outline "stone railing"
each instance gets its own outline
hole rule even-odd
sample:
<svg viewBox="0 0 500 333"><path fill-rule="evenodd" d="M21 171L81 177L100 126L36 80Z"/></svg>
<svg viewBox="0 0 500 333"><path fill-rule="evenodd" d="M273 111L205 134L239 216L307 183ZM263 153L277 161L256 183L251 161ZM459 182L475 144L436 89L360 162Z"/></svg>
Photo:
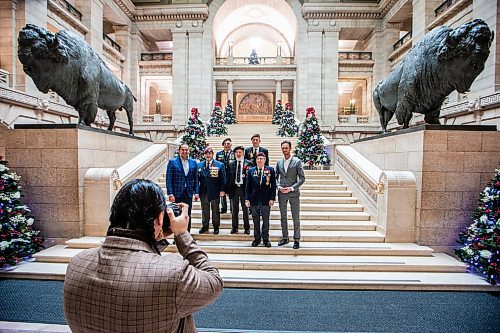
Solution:
<svg viewBox="0 0 500 333"><path fill-rule="evenodd" d="M294 57L279 57L281 56L273 57L257 57L256 59L252 59L252 61L257 61L257 64L250 64L251 57L230 57L225 58L216 58L216 65L290 65L294 63Z"/></svg>
<svg viewBox="0 0 500 333"><path fill-rule="evenodd" d="M368 124L369 122L369 116L357 115L339 115L338 118L339 124Z"/></svg>
<svg viewBox="0 0 500 333"><path fill-rule="evenodd" d="M57 3L69 13L74 17L80 21L82 21L82 13L80 12L72 5L67 1L65 0L53 0Z"/></svg>
<svg viewBox="0 0 500 333"><path fill-rule="evenodd" d="M362 51L358 52L348 51L350 52L338 52L338 59L341 60L372 60L372 52L366 52Z"/></svg>
<svg viewBox="0 0 500 333"><path fill-rule="evenodd" d="M394 171L382 170L349 145L335 145L334 154L334 169L344 180L364 205L377 224L377 230L385 234L385 242L414 242L414 236L416 201L416 179L414 173L407 171Z"/></svg>
<svg viewBox="0 0 500 333"><path fill-rule="evenodd" d="M170 123L172 119L172 117L171 115L167 115L155 114L153 115L142 115L142 123L147 124L153 124L166 123Z"/></svg>
<svg viewBox="0 0 500 333"><path fill-rule="evenodd" d="M446 0L434 10L435 16L436 17L440 15L445 12L445 11L456 3L460 1L461 0Z"/></svg>
<svg viewBox="0 0 500 333"><path fill-rule="evenodd" d="M8 87L9 85L9 80L10 74L9 72L2 69L0 69L0 86L3 86Z"/></svg>
<svg viewBox="0 0 500 333"><path fill-rule="evenodd" d="M119 52L121 52L121 46L108 36L105 34L103 34L103 38L104 42L114 49Z"/></svg>
<svg viewBox="0 0 500 333"><path fill-rule="evenodd" d="M396 50L405 44L412 39L412 31L410 31L407 33L401 38L393 45L393 49L394 51Z"/></svg>
<svg viewBox="0 0 500 333"><path fill-rule="evenodd" d="M159 176L167 163L168 153L169 148L168 144L154 144L137 155L123 165L117 168L89 168L86 172L84 178L84 203L85 235L92 236L105 235L109 224L108 220L109 210L116 195L122 186L129 181L136 178L156 180Z"/></svg>
<svg viewBox="0 0 500 333"><path fill-rule="evenodd" d="M469 113L480 112L492 108L500 106L500 91L498 91L493 94L481 97L480 96L472 100L465 101L446 106L441 108L440 117L443 118L448 118L457 116Z"/></svg>
<svg viewBox="0 0 500 333"><path fill-rule="evenodd" d="M141 53L141 61L157 61L172 60L172 53Z"/></svg>

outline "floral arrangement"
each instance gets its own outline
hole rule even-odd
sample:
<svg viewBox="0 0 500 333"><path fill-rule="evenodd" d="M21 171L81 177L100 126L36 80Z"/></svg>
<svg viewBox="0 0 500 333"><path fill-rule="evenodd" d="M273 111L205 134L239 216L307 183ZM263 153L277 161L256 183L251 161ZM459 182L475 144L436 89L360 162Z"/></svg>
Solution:
<svg viewBox="0 0 500 333"><path fill-rule="evenodd" d="M39 232L33 228L34 218L29 215L30 209L25 205L20 202L21 195L21 187L18 183L20 177L15 173L10 171L7 162L2 160L0 155L0 268L2 268L15 265L24 259L31 257L31 255L43 248L42 244L43 242L42 238L38 236Z"/></svg>
<svg viewBox="0 0 500 333"><path fill-rule="evenodd" d="M475 270L483 274L488 282L496 286L500 279L500 169L495 169L496 174L485 189L479 194L478 206L473 214L473 218L474 222L468 227L466 231L460 234L458 242L462 247L454 251L460 259L469 265L471 269Z"/></svg>

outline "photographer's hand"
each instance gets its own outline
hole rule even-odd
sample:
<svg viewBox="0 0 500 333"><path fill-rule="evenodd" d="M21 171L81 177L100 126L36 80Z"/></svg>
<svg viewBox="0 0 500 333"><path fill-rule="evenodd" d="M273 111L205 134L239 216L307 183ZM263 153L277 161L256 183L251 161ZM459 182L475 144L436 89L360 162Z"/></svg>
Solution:
<svg viewBox="0 0 500 333"><path fill-rule="evenodd" d="M169 195L168 199L170 203L171 202L174 203L175 201L175 196L173 195Z"/></svg>
<svg viewBox="0 0 500 333"><path fill-rule="evenodd" d="M188 210L189 205L188 205L184 203L179 203L178 205L181 209L182 210L181 215L175 217L174 213L172 209L168 209L167 212L171 223L170 228L171 231L176 235L182 234L183 232L187 231L189 221Z"/></svg>

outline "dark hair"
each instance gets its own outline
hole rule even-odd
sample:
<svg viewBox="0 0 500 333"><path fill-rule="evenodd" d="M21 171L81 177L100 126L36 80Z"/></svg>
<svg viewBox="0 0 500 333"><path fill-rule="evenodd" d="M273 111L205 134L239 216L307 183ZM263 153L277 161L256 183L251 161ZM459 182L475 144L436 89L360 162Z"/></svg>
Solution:
<svg viewBox="0 0 500 333"><path fill-rule="evenodd" d="M256 154L256 158L259 157L264 157L266 160L266 156L264 152L260 152Z"/></svg>
<svg viewBox="0 0 500 333"><path fill-rule="evenodd" d="M188 149L190 148L188 144L188 143L183 142L179 145L178 150L179 152L181 148L183 145L185 145L189 148Z"/></svg>
<svg viewBox="0 0 500 333"><path fill-rule="evenodd" d="M228 141L232 142L231 138L227 138L223 140L222 145L224 145L226 141Z"/></svg>
<svg viewBox="0 0 500 333"><path fill-rule="evenodd" d="M233 150L234 154L237 150L240 150L244 152L245 148L242 146L236 146Z"/></svg>
<svg viewBox="0 0 500 333"><path fill-rule="evenodd" d="M143 179L134 179L123 186L116 196L111 207L109 220L110 224L108 232L113 228L119 228L142 232L145 240L152 248L156 253L160 253L157 247L154 232L154 222L166 207L165 197L161 188L152 181Z"/></svg>
<svg viewBox="0 0 500 333"><path fill-rule="evenodd" d="M292 148L292 145L290 141L286 140L284 140L283 142L282 140L280 147L284 144L288 144L290 149Z"/></svg>
<svg viewBox="0 0 500 333"><path fill-rule="evenodd" d="M257 134L253 134L251 138L252 141L254 137L258 137L260 140L260 137L261 139L260 134L256 133Z"/></svg>

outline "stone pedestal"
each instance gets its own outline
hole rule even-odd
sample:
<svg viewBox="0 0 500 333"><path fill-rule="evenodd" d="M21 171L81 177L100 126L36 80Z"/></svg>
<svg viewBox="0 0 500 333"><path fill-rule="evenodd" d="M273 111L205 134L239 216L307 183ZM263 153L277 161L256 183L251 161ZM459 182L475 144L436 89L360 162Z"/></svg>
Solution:
<svg viewBox="0 0 500 333"><path fill-rule="evenodd" d="M14 130L8 130L1 132L6 134L6 144L5 153L11 169L22 177L21 183L24 196L23 201L32 211L35 218L35 224L49 244L62 243L68 239L83 236L83 224L85 217L83 213L83 182L86 171L92 167L115 168L121 166L140 152L152 145L151 141L144 139L73 124L61 124L59 125L16 125Z"/></svg>
<svg viewBox="0 0 500 333"><path fill-rule="evenodd" d="M465 126L423 125L386 135L355 141L352 146L382 170L393 170L410 171L415 175L417 188L415 238L418 244L430 246L440 252L452 252L459 234L472 222L471 214L477 206L478 196L494 174L500 160L500 132L496 130L496 126Z"/></svg>

